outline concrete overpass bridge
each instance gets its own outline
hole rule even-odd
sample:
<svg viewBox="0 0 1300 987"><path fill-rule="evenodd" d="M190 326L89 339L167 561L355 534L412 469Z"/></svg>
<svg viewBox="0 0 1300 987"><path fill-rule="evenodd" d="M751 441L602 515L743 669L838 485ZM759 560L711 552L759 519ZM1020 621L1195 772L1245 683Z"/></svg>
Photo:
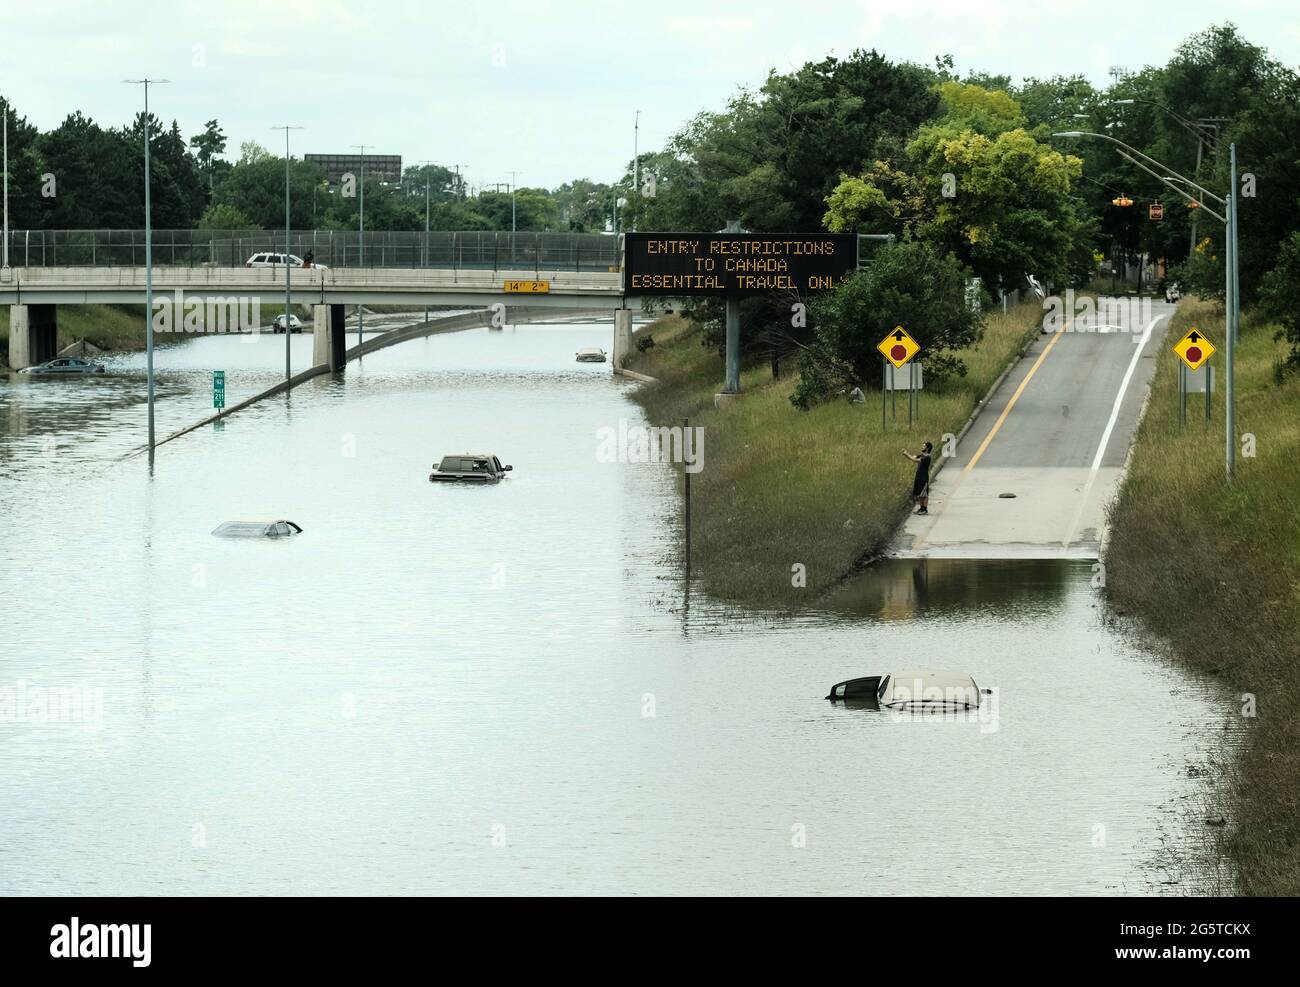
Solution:
<svg viewBox="0 0 1300 987"><path fill-rule="evenodd" d="M290 275L292 301L312 308L317 338L317 363L338 370L346 364L342 325L346 305L392 305L489 309L498 304L518 306L525 301L530 312L552 309L558 312L607 313L630 333L630 311L625 308L621 274L616 271L562 270L490 270L415 268L294 268ZM11 268L0 272L0 304L10 304L10 367L20 369L54 358L57 345L57 306L61 304L145 304L146 298L145 268L72 266ZM278 303L285 298L284 267L154 267L153 301L179 305L175 317L179 323L186 303L198 303L205 313L217 312L218 318L204 329L219 331L242 324L243 313L254 300ZM620 334L616 332L614 352L621 359Z"/></svg>

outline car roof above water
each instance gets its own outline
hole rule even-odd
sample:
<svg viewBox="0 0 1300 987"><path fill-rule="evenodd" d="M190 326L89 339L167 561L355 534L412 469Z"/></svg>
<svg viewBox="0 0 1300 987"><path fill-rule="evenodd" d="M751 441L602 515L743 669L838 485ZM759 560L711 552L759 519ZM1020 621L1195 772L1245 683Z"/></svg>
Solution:
<svg viewBox="0 0 1300 987"><path fill-rule="evenodd" d="M883 691L880 697L881 705L902 704L934 704L979 705L979 691L974 679L969 674L922 668L893 670L882 682Z"/></svg>
<svg viewBox="0 0 1300 987"><path fill-rule="evenodd" d="M261 537L266 535L277 525L283 523L287 525L296 532L300 532L301 528L292 522L281 520L240 520L223 522L214 529L212 534L224 537Z"/></svg>

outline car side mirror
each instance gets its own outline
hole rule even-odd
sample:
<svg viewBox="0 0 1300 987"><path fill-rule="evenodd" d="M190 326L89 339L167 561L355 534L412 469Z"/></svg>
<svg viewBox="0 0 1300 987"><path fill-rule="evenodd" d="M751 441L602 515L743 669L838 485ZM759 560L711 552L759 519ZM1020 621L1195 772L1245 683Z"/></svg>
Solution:
<svg viewBox="0 0 1300 987"><path fill-rule="evenodd" d="M506 465L502 468L506 471L512 471L513 467L512 465Z"/></svg>

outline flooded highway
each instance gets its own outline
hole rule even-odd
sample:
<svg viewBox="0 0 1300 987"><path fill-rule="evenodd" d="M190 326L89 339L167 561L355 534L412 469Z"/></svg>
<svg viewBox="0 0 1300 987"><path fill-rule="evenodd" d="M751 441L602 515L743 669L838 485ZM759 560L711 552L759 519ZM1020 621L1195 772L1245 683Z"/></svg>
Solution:
<svg viewBox="0 0 1300 987"><path fill-rule="evenodd" d="M1188 894L1204 879L1201 763L1221 756L1236 708L1221 690L1160 659L1105 610L1088 562L893 560L797 613L744 613L683 593L676 563L679 498L670 465L601 462L598 429L644 423L627 381L573 357L581 346L609 346L609 325L475 328L397 346L160 447L154 463L124 456L144 441L143 355L112 356L102 381L0 380L0 691L88 696L77 718L9 714L0 727L0 890L7 894L362 894L553 893ZM202 337L158 350L160 436L211 414L211 370L225 369L228 405L282 379L283 337ZM918 665L967 672L995 694L977 716L905 718L826 702L833 681ZM444 453L494 453L515 469L496 486L430 485L428 470ZM222 520L289 518L305 530L293 539L217 539L210 533ZM311 336L292 336L295 368L309 363Z"/></svg>

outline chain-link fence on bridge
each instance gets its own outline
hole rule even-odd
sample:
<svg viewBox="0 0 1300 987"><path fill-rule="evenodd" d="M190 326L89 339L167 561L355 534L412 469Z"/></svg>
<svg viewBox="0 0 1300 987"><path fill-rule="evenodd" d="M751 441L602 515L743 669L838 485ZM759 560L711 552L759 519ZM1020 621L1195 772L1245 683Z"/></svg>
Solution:
<svg viewBox="0 0 1300 987"><path fill-rule="evenodd" d="M423 268L519 271L606 271L619 265L619 237L604 234L464 231L446 232L367 231L363 237L358 231L308 230L289 233L289 253L303 259L310 251L314 262L332 267ZM35 267L97 266L142 266L145 262L145 235L143 230L12 230L9 236L9 263L14 266ZM156 230L152 234L152 261L156 266L237 267L246 264L257 253L285 251L284 231Z"/></svg>

